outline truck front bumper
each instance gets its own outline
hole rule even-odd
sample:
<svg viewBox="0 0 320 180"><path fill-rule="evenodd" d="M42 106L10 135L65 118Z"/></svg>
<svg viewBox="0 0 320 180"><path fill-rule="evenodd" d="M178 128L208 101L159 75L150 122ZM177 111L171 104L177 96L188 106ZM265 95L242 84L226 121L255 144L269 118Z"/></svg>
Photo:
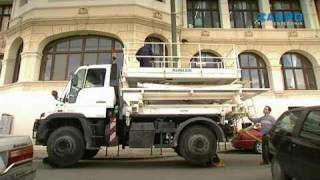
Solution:
<svg viewBox="0 0 320 180"><path fill-rule="evenodd" d="M32 138L35 139L36 139L37 135L37 132L40 125L40 119L36 119L33 126L33 131Z"/></svg>
<svg viewBox="0 0 320 180"><path fill-rule="evenodd" d="M33 130L32 138L35 139L35 145L46 145L46 140L48 132L48 128L46 128L46 124L44 119L36 119L34 123Z"/></svg>
<svg viewBox="0 0 320 180"><path fill-rule="evenodd" d="M1 175L0 174L0 179L3 180L32 180L35 178L36 174L36 168L34 167L32 162L29 162L18 166L12 167L13 168L7 170L7 172Z"/></svg>

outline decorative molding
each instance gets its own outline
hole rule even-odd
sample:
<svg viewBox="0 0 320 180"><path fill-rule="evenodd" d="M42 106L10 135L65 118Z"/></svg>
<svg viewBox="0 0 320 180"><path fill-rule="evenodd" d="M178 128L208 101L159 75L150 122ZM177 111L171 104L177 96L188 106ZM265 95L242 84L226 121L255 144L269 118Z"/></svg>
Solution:
<svg viewBox="0 0 320 180"><path fill-rule="evenodd" d="M172 30L171 29L171 25L165 21L155 21L151 18L146 18L138 16L132 16L128 17L104 17L90 16L89 20L86 16L68 17L64 18L63 20L59 19L53 19L55 18L43 20L39 19L35 19L24 21L22 25L21 26L15 25L11 27L7 32L6 30L6 36L8 37L16 35L20 30L24 31L28 29L32 29L32 27L41 26L46 26L55 27L60 26L64 28L68 28L68 27L77 25L78 26L82 25L84 27L88 27L88 25L96 25L101 27L101 29L105 29L106 24L107 25L113 24L123 24L128 25L128 23L133 24L137 24L141 25L150 26L151 22L154 28L164 29L168 31ZM179 31L182 28L178 26ZM84 30L79 28L76 30ZM84 29L87 30L89 29Z"/></svg>
<svg viewBox="0 0 320 180"><path fill-rule="evenodd" d="M88 14L88 8L79 8L78 13L80 15L84 15Z"/></svg>
<svg viewBox="0 0 320 180"><path fill-rule="evenodd" d="M210 37L210 32L206 30L205 30L201 32L201 36L204 37Z"/></svg>
<svg viewBox="0 0 320 180"><path fill-rule="evenodd" d="M250 31L245 31L244 35L245 33L245 37L253 37L253 31L248 30Z"/></svg>
<svg viewBox="0 0 320 180"><path fill-rule="evenodd" d="M42 57L42 53L34 52L23 52L22 51L21 56L22 61L23 59L32 58L36 57L36 59L41 59Z"/></svg>
<svg viewBox="0 0 320 180"><path fill-rule="evenodd" d="M294 30L288 32L288 37L298 37L298 32Z"/></svg>
<svg viewBox="0 0 320 180"><path fill-rule="evenodd" d="M157 11L156 10L153 14L153 18L160 19L160 20L163 19L163 16L161 12Z"/></svg>

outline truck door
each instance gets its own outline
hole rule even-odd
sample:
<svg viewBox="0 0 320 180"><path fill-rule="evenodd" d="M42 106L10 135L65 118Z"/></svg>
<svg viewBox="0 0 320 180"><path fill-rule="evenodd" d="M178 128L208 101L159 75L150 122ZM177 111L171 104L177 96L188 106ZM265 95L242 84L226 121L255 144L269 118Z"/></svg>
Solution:
<svg viewBox="0 0 320 180"><path fill-rule="evenodd" d="M84 114L87 118L106 118L106 108L113 108L115 103L115 93L114 88L110 86L110 80L109 76L110 72L110 68L90 68L88 69L81 69L73 76L68 97L68 102L65 109L69 112L73 112L80 113Z"/></svg>

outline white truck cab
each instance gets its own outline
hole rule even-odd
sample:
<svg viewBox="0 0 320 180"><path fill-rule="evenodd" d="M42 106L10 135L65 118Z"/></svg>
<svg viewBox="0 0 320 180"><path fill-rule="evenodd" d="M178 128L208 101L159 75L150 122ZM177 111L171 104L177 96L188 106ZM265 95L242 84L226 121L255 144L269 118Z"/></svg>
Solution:
<svg viewBox="0 0 320 180"><path fill-rule="evenodd" d="M57 98L59 101L57 104L56 112L64 112L75 113L80 112L88 118L106 118L106 109L110 108L114 108L116 101L115 88L111 86L110 81L111 65L95 65L91 66L85 66L78 68L72 77L61 96Z"/></svg>

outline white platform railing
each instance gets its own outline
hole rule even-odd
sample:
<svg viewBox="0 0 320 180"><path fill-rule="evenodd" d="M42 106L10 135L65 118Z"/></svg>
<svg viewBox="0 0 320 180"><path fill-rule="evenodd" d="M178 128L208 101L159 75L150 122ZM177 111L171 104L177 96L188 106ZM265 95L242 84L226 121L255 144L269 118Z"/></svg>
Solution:
<svg viewBox="0 0 320 180"><path fill-rule="evenodd" d="M149 61L149 66L144 68L172 68L211 69L230 69L239 70L239 66L236 48L235 49L235 45L225 44L215 44L193 43L175 43L178 48L178 54L180 55L175 56L169 55L172 53L168 53L173 44L172 43L156 42L137 42L133 43L127 43L124 49L125 65L124 63L125 68L139 68L140 66L138 59L144 59ZM151 47L157 53L145 55L136 55L139 49L145 45L150 45ZM215 49L220 49L224 49L225 54L223 56L211 57L207 57L201 54L205 52L215 51ZM196 57L194 54L190 55L190 51L194 51L197 55Z"/></svg>

